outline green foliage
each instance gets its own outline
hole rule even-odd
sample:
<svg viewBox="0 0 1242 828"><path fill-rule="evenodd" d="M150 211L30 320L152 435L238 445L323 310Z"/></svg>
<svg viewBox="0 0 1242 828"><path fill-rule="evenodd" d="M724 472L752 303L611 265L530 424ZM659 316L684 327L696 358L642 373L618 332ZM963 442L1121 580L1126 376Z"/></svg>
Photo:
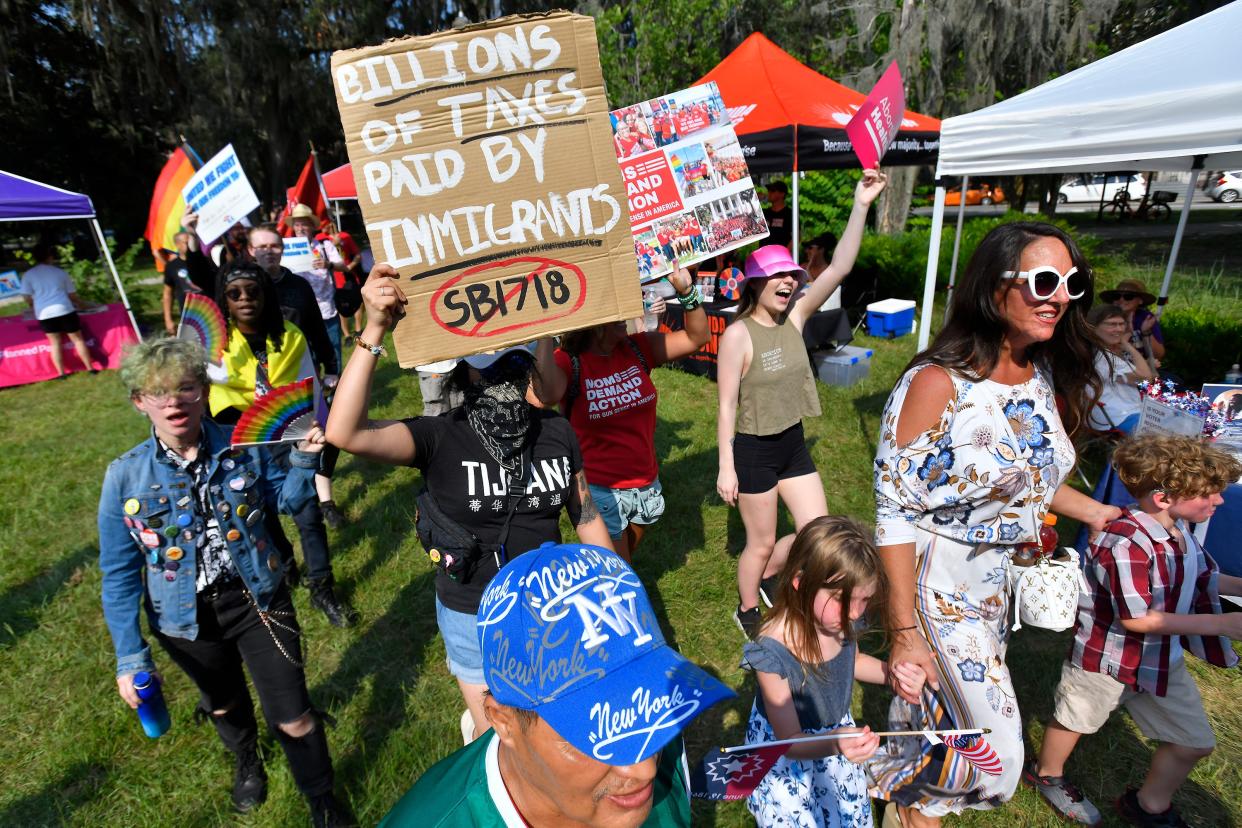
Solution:
<svg viewBox="0 0 1242 828"><path fill-rule="evenodd" d="M892 235L867 234L863 240L854 272L867 280L874 278L878 298L921 298L926 273L928 248L930 240L930 219L910 219L907 231ZM990 232L1000 225L1021 221L1043 221L1056 225L1075 238L1089 262L1099 247L1099 241L1094 237L1076 232L1064 219L1035 216L1011 211L1001 216L971 219L964 223L956 273L961 273L980 242ZM940 259L937 275L938 288L942 289L948 285L953 248L953 225L946 223L942 233Z"/></svg>
<svg viewBox="0 0 1242 828"><path fill-rule="evenodd" d="M799 182L799 235L803 242L827 230L839 237L852 209L854 190L861 175L861 171L849 170L808 171Z"/></svg>
<svg viewBox="0 0 1242 828"><path fill-rule="evenodd" d="M114 281L104 259L76 258L73 244L57 245L57 265L68 273L80 298L88 302L104 304L116 301L117 295ZM136 265L137 258L145 252L145 242L141 239L134 242L122 254L116 255L117 242L112 238L107 238L106 242L121 281L127 292L136 284L139 277ZM28 266L36 264L31 253L19 249L14 255Z"/></svg>
<svg viewBox="0 0 1242 828"><path fill-rule="evenodd" d="M1166 312L1160 321L1168 347L1161 368L1175 375L1190 387L1196 389L1205 382L1219 382L1233 364L1242 362L1242 318L1211 306L1179 307Z"/></svg>

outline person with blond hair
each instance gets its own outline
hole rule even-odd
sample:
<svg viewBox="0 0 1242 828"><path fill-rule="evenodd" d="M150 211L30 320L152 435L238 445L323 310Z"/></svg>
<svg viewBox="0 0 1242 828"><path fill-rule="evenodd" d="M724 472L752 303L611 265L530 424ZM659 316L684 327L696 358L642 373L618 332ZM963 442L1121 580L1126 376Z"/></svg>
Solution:
<svg viewBox="0 0 1242 828"><path fill-rule="evenodd" d="M288 471L273 463L261 447L231 448L231 429L206 418L207 356L197 343L169 338L143 342L127 352L119 371L134 409L150 421L149 437L108 465L98 509L103 614L115 648L117 692L129 707L138 708L135 674L157 669L139 620L144 606L151 634L200 690L200 709L212 722L222 743L236 756L232 800L238 812L252 811L267 799L267 778L258 749L259 730L245 676L248 672L271 730L286 756L295 785L308 801L314 826L346 826L354 820L334 795L334 773L322 719L310 700L302 658L301 633L278 553L270 544L263 518L269 512L293 513L315 496L311 479L325 438L315 426L291 453Z"/></svg>

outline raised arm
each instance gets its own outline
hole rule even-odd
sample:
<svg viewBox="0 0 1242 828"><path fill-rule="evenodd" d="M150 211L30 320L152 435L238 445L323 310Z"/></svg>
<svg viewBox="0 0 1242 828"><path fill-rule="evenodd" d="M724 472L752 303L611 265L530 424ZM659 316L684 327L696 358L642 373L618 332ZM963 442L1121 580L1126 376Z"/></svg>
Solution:
<svg viewBox="0 0 1242 828"><path fill-rule="evenodd" d="M368 418L369 399L374 370L379 358L366 347L360 346L355 349L338 382L326 429L327 442L355 455L394 465L411 465L415 459L415 443L407 427L399 421L373 421ZM367 309L367 321L361 340L368 345L382 345L386 333L396 320L404 316L407 300L396 281L397 271L386 263L376 267L361 293Z"/></svg>
<svg viewBox="0 0 1242 828"><path fill-rule="evenodd" d="M542 406L546 408L555 408L563 398L568 384L568 378L555 360L555 342L550 336L537 341L535 355L535 369L531 381L531 387Z"/></svg>
<svg viewBox="0 0 1242 828"><path fill-rule="evenodd" d="M699 296L699 302L693 309L684 311L684 330L667 333L648 333L647 337L655 359L655 365L660 365L686 357L700 350L710 337L709 327L706 313ZM693 302L690 297L696 294L692 275L687 269L675 266L673 272L666 277L677 293L678 299L684 306L687 300Z"/></svg>
<svg viewBox="0 0 1242 828"><path fill-rule="evenodd" d="M828 266L814 282L810 284L789 315L799 326L827 300L853 268L859 251L868 212L872 203L884 189L888 181L887 176L876 169L864 171L863 176L856 187L852 211Z"/></svg>

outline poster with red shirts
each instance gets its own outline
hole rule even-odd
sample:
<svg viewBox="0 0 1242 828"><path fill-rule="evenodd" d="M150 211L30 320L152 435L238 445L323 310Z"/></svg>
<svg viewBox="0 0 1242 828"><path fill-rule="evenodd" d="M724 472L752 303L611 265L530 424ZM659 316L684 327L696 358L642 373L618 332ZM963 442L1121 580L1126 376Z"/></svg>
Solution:
<svg viewBox="0 0 1242 828"><path fill-rule="evenodd" d="M651 281L670 273L674 260L683 265L693 264L766 237L769 233L737 136L715 83L708 83L610 112L616 152L625 187L640 281Z"/></svg>

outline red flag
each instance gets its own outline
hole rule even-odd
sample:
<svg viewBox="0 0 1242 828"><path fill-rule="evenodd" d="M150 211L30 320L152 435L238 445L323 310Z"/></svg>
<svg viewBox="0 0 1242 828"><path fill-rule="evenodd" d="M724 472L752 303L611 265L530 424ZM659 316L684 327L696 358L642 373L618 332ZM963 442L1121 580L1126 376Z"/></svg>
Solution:
<svg viewBox="0 0 1242 828"><path fill-rule="evenodd" d="M945 745L955 751L977 769L986 774L999 776L1003 771L1003 767L996 752L982 735L953 735L943 737Z"/></svg>
<svg viewBox="0 0 1242 828"><path fill-rule="evenodd" d="M310 207L320 219L321 226L328 218L328 203L318 168L316 154L313 150L304 166L295 185L287 190L287 203L280 221L280 227L284 235L290 235L292 231L286 220L296 204L304 204Z"/></svg>
<svg viewBox="0 0 1242 828"><path fill-rule="evenodd" d="M789 750L792 745L779 745L740 752L726 753L719 748L709 751L690 774L691 797L719 801L729 801L747 798L755 789L780 758Z"/></svg>

